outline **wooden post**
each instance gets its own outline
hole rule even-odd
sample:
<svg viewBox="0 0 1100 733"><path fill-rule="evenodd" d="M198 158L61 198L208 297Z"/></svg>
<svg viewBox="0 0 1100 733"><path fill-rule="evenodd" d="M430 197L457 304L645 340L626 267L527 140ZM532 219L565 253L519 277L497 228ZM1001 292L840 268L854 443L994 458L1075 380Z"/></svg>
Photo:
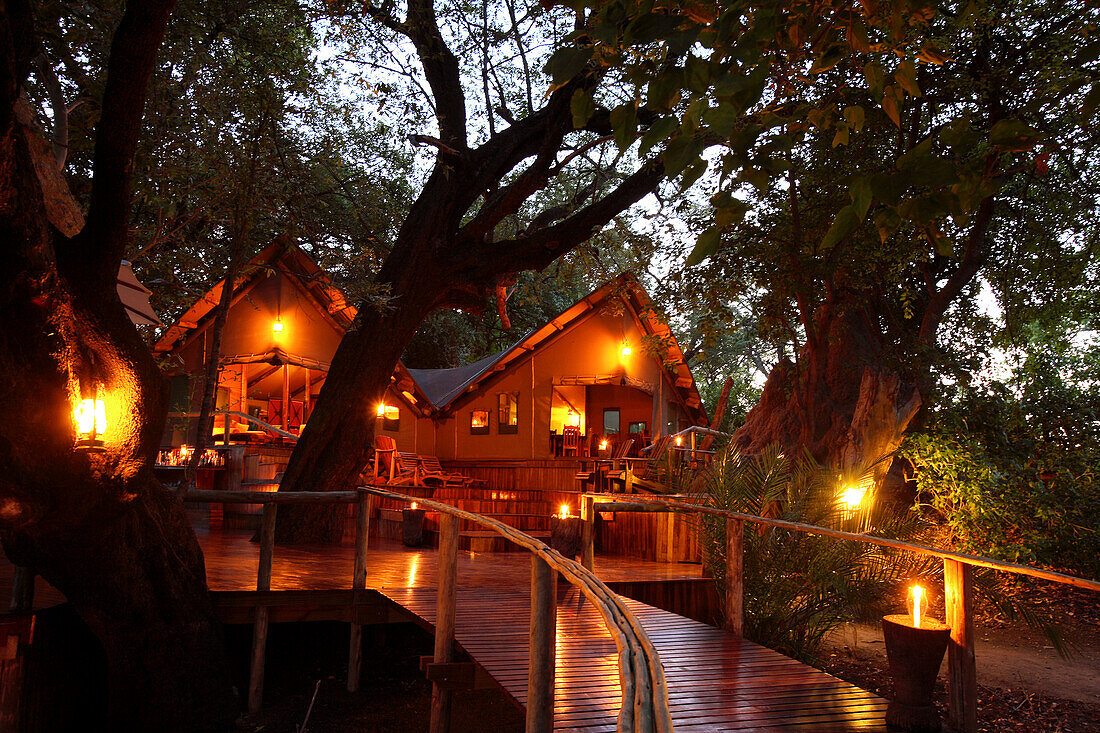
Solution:
<svg viewBox="0 0 1100 733"><path fill-rule="evenodd" d="M9 608L10 612L17 614L32 612L35 586L35 573L30 568L14 565L12 595Z"/></svg>
<svg viewBox="0 0 1100 733"><path fill-rule="evenodd" d="M735 518L726 518L726 529L725 606L724 628L737 636L743 636L743 521Z"/></svg>
<svg viewBox="0 0 1100 733"><path fill-rule="evenodd" d="M696 447L697 449L697 433L693 430L690 434L691 462L694 466L697 460Z"/></svg>
<svg viewBox="0 0 1100 733"><path fill-rule="evenodd" d="M977 733L977 691L973 616L972 567L954 559L944 558L945 597L945 622L951 629L951 636L948 648L948 668L949 726L959 733Z"/></svg>
<svg viewBox="0 0 1100 733"><path fill-rule="evenodd" d="M582 547L581 562L582 566L589 570L594 570L594 550L595 520L594 497L587 495L582 495L582 517L584 521L582 528Z"/></svg>
<svg viewBox="0 0 1100 733"><path fill-rule="evenodd" d="M283 404L282 413L282 421L281 428L284 432L289 430L289 425L290 394L289 385L289 364L283 364L283 377L282 400Z"/></svg>
<svg viewBox="0 0 1100 733"><path fill-rule="evenodd" d="M438 558L438 585L435 629L434 664L452 663L454 655L454 642L457 566L458 532L459 521L455 516L447 513L441 513L439 522L440 528ZM446 733L450 730L452 692L441 688L434 680L431 704L430 733Z"/></svg>
<svg viewBox="0 0 1100 733"><path fill-rule="evenodd" d="M532 555L528 693L526 709L526 733L551 733L554 726L554 713L557 574L539 555Z"/></svg>
<svg viewBox="0 0 1100 733"><path fill-rule="evenodd" d="M309 368L305 368L305 378L303 396L303 424L307 422L310 414L311 396L311 371Z"/></svg>
<svg viewBox="0 0 1100 733"><path fill-rule="evenodd" d="M360 491L356 514L355 557L352 584L353 591L365 590L367 549L369 534L369 522L374 496L365 491ZM362 626L354 616L354 596L359 595L353 592L353 615L350 625L349 662L347 688L349 692L357 692L360 681L362 641Z"/></svg>
<svg viewBox="0 0 1100 733"><path fill-rule="evenodd" d="M266 640L269 622L269 608L263 604L256 607L249 685L248 704L249 712L255 713L260 709L262 701L266 647ZM257 584L257 591L261 592L270 590L271 581L277 504L269 503L263 505L263 509L260 539L260 551Z"/></svg>

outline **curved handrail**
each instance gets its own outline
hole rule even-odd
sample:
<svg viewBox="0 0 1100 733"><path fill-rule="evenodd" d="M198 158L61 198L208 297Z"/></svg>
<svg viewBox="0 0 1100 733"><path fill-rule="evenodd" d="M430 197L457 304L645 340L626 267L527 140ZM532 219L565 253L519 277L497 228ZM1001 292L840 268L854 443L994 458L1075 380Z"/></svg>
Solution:
<svg viewBox="0 0 1100 733"><path fill-rule="evenodd" d="M297 442L298 436L283 430L253 416L239 411L229 410L219 410L212 413L215 415L231 415L245 420L282 437ZM185 417L188 418L196 418L200 416L200 413L180 412L173 412L168 414L168 417L173 418Z"/></svg>
<svg viewBox="0 0 1100 733"><path fill-rule="evenodd" d="M845 540L861 542L955 561L974 566L1023 575L1100 592L1100 581L1075 576L1016 563L929 547L924 545L870 535L850 532L774 518L742 513L660 497L636 495L629 501L601 501L597 499L595 505L599 511L638 511L629 504L638 504L667 507L690 513L701 513Z"/></svg>
<svg viewBox="0 0 1100 733"><path fill-rule="evenodd" d="M671 733L673 729L669 708L667 685L659 656L640 623L617 594L611 591L594 573L575 562L566 558L539 540L497 520L462 510L450 505L420 497L412 497L376 487L360 487L365 491L379 497L405 502L417 502L419 507L432 509L471 521L494 531L538 556L580 590L601 614L618 650L620 685L622 692L622 703L617 726L619 731L655 731L659 733Z"/></svg>

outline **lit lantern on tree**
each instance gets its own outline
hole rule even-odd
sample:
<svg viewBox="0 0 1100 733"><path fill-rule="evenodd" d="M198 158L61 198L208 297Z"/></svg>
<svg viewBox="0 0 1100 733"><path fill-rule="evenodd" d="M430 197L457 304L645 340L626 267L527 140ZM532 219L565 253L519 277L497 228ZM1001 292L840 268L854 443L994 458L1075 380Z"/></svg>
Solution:
<svg viewBox="0 0 1100 733"><path fill-rule="evenodd" d="M73 419L76 437L76 447L84 449L100 449L104 446L101 437L106 431L107 426L105 404L103 400L99 398L98 389L93 389L91 396L81 398L73 408Z"/></svg>

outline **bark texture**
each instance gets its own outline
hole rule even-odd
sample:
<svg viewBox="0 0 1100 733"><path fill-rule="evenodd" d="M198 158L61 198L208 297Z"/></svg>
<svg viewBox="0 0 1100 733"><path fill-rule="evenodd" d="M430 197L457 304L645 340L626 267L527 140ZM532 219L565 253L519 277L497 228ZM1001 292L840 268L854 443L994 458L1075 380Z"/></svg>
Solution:
<svg viewBox="0 0 1100 733"><path fill-rule="evenodd" d="M889 365L879 337L862 311L838 315L825 306L817 316L821 337L809 340L800 353L797 364L789 360L780 361L770 372L758 404L749 412L745 424L735 432L734 443L743 451L754 453L777 443L790 451L807 450L820 464L854 477L873 467L875 482L880 482L890 468L891 458L922 402L918 386L906 382Z"/></svg>
<svg viewBox="0 0 1100 733"><path fill-rule="evenodd" d="M166 384L118 299L115 282L125 243L130 173L147 85L172 2L127 5L114 39L97 140L91 204L83 227L64 223L75 208L60 176L44 176L37 171L57 167L48 147L16 119L17 100L28 71L34 33L28 4L0 1L0 256L0 421L0 538L11 561L34 569L68 597L108 653L109 721L115 730L224 730L237 710L205 581L202 553L181 506L153 477L152 468L166 413ZM92 389L105 402L108 422L100 452L75 447L73 403Z"/></svg>

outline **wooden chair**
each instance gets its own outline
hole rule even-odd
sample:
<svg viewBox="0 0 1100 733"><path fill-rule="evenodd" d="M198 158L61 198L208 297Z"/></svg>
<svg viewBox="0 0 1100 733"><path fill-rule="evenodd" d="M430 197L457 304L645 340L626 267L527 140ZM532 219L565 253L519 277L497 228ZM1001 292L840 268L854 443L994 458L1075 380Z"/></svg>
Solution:
<svg viewBox="0 0 1100 733"><path fill-rule="evenodd" d="M426 482L440 482L444 488L454 487L467 488L476 481L461 473L444 471L437 456L423 454L418 456L421 472L421 478Z"/></svg>
<svg viewBox="0 0 1100 733"><path fill-rule="evenodd" d="M571 450L573 456L580 456L580 435L579 426L564 426L563 437L563 456L569 456Z"/></svg>
<svg viewBox="0 0 1100 733"><path fill-rule="evenodd" d="M374 442L375 446L374 481L382 480L385 485L422 485L419 476L418 463L415 459L415 454L408 454L398 453L396 449L396 441L390 436L375 436ZM414 459L411 463L403 459L404 455L413 455Z"/></svg>

